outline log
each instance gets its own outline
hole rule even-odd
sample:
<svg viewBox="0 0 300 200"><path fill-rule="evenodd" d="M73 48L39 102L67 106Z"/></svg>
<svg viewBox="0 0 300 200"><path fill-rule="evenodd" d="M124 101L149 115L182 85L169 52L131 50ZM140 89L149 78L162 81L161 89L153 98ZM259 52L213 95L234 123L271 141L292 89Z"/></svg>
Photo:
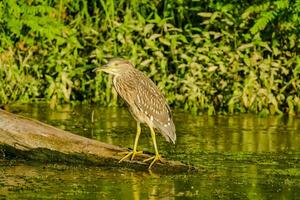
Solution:
<svg viewBox="0 0 300 200"><path fill-rule="evenodd" d="M0 158L5 156L5 158L13 156L14 157L30 160L45 162L72 163L86 165L91 165L105 167L119 167L130 168L138 170L148 170L149 163L142 162L143 160L153 155L146 153L141 156L137 156L134 160L126 160L120 163L118 162L122 157L121 152L129 151L129 149L105 143L80 136L57 128L39 121L10 113L4 110L0 109ZM186 172L196 171L200 170L196 168L178 161L173 161L163 158L163 162L158 162L152 167L151 171L158 173L179 173Z"/></svg>

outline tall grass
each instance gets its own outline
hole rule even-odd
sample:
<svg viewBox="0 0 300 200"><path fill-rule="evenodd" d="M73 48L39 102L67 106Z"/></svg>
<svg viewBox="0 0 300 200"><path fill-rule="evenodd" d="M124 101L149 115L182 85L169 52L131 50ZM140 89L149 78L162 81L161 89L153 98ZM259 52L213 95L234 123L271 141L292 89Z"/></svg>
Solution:
<svg viewBox="0 0 300 200"><path fill-rule="evenodd" d="M209 114L224 113L249 112L265 114L286 113L293 115L300 112L300 92L299 19L300 5L299 1L280 0L276 1L231 1L221 0L215 1L207 0L203 1L145 0L141 1L109 0L88 1L80 0L69 1L65 0L43 1L39 0L25 1L8 0L0 3L0 84L0 105L15 101L31 101L42 99L49 101L52 106L65 102L95 102L107 105L116 105L120 102L112 86L111 77L102 74L97 76L90 70L113 57L126 57L158 84L172 106L184 108L195 113L205 112Z"/></svg>

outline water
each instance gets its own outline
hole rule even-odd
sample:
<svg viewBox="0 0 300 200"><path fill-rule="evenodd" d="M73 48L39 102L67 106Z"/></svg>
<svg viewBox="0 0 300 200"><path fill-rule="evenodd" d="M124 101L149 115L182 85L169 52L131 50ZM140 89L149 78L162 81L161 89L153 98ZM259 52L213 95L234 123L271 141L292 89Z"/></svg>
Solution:
<svg viewBox="0 0 300 200"><path fill-rule="evenodd" d="M157 137L160 153L170 159L178 160L198 166L204 167L207 171L197 173L173 175L162 175L124 169L106 169L94 167L56 164L52 163L36 163L11 160L0 160L0 198L21 199L43 198L48 199L184 199L300 199L300 117L281 117L275 116L264 118L260 118L254 115L216 116L193 116L180 111L175 111L174 118L177 130L177 141L176 145L164 141L163 137ZM15 105L9 107L9 111L31 117L74 133L105 142L126 147L132 147L135 135L136 123L125 108L98 108L90 106L63 106L57 110L51 110L45 105L40 104L36 105ZM153 152L149 130L143 127L138 149Z"/></svg>

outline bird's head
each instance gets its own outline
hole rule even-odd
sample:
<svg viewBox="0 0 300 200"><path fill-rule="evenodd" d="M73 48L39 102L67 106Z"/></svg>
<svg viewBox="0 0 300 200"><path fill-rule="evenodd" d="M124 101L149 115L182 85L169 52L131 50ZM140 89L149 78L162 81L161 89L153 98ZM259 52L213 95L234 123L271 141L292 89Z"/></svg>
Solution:
<svg viewBox="0 0 300 200"><path fill-rule="evenodd" d="M119 58L113 58L115 59L111 59L106 65L104 65L101 67L96 68L94 71L99 72L97 71L101 71L114 75L119 75L124 73L128 71L129 70L133 67L131 63L126 60Z"/></svg>

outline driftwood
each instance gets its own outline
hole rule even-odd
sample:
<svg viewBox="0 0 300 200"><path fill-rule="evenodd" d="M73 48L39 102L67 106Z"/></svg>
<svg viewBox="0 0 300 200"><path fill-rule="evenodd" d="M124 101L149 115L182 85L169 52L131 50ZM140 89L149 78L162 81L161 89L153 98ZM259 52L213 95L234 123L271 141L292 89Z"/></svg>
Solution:
<svg viewBox="0 0 300 200"><path fill-rule="evenodd" d="M62 162L110 167L120 167L131 168L141 170L147 170L149 163L144 163L143 160L153 155L145 154L138 156L132 161L128 160L118 163L122 156L120 152L128 151L128 149L86 138L54 127L41 122L14 114L8 112L0 109L0 158L6 156L14 156L36 161L49 162ZM162 173L173 173L195 171L195 168L177 161L171 161L164 158L162 163L157 163L153 166L152 171Z"/></svg>

